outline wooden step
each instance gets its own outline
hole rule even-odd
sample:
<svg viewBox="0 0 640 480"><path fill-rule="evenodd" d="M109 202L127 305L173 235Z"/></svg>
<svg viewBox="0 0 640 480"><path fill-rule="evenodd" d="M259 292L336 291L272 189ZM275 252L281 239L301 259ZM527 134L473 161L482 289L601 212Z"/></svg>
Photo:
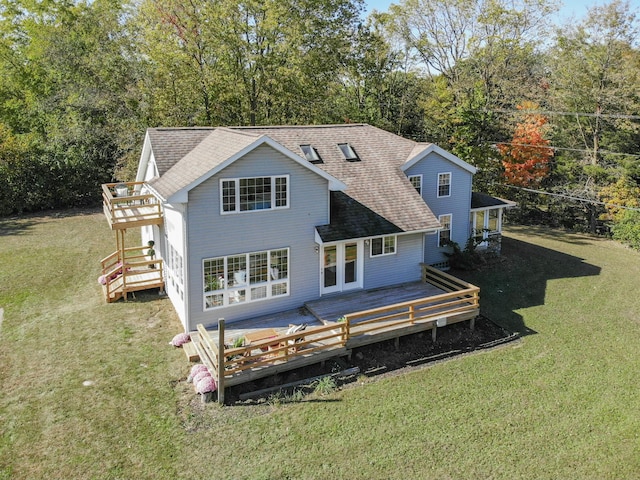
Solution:
<svg viewBox="0 0 640 480"><path fill-rule="evenodd" d="M194 342L188 342L184 344L183 343L182 347L189 362L199 362L200 360L200 356L197 350Z"/></svg>

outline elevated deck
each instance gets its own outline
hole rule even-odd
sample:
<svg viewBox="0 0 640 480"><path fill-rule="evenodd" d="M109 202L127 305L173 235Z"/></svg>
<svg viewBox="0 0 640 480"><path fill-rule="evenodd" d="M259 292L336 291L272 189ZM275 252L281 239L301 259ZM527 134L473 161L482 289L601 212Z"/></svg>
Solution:
<svg viewBox="0 0 640 480"><path fill-rule="evenodd" d="M103 199L103 211L112 230L140 227L148 225L161 225L164 220L160 201L152 194L144 193L144 182L128 182L126 183L111 183L102 185Z"/></svg>

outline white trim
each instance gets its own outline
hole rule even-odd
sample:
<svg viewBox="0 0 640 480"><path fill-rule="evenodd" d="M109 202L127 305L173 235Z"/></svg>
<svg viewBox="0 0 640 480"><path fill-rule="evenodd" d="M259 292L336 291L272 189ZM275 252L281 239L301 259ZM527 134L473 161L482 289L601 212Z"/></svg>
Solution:
<svg viewBox="0 0 640 480"><path fill-rule="evenodd" d="M437 189L436 193L436 197L439 198L446 198L451 197L452 193L452 191L453 177L452 172L439 172L438 175L437 183L436 188ZM449 193L446 195L440 195L440 178L444 175L448 175L449 177Z"/></svg>
<svg viewBox="0 0 640 480"><path fill-rule="evenodd" d="M464 161L458 157L434 144L430 144L429 146L413 157L408 159L401 168L404 172L431 153L435 153L437 154L461 168L473 174L477 173L477 168Z"/></svg>
<svg viewBox="0 0 640 480"><path fill-rule="evenodd" d="M501 209L512 208L518 205L516 204L518 203L510 201L501 199L506 204L488 206L475 208L471 208L469 212L475 212L488 210Z"/></svg>
<svg viewBox="0 0 640 480"><path fill-rule="evenodd" d="M152 152L151 142L150 140L149 131L147 130L145 137L138 167L136 174L136 182L148 181L145 177L146 175L148 163Z"/></svg>
<svg viewBox="0 0 640 480"><path fill-rule="evenodd" d="M228 215L250 213L265 211L282 210L290 209L290 177L287 173L282 175L269 175L253 177L241 177L219 178L219 207L220 215ZM271 185L271 197L270 201L271 207L251 210L241 210L240 190L239 180L256 179L259 178L269 178ZM234 182L235 195L235 206L234 210L224 211L224 191L223 182ZM280 178L286 178L286 205L282 206L276 206L276 181Z"/></svg>
<svg viewBox="0 0 640 480"><path fill-rule="evenodd" d="M291 264L290 247L283 247L257 251L206 258L201 260L202 298L202 306L204 312L220 308L251 303L271 299L290 296ZM205 291L205 261L223 260L223 267L224 273L220 281L224 287L210 291ZM267 253L267 281L251 284L250 279L250 255ZM238 285L229 285L228 258L233 257L241 257L245 257L244 279L239 281ZM274 278L273 268L271 264L271 252L287 251L287 276L283 278ZM272 286L286 285L286 294L272 295ZM222 304L207 306L207 297L221 297ZM265 288L265 296L260 296L256 298L251 298L252 290ZM239 299L240 292L245 292L241 300L233 301L234 298ZM234 278L240 271L234 272Z"/></svg>
<svg viewBox="0 0 640 480"><path fill-rule="evenodd" d="M451 242L452 238L453 216L453 214L449 213L447 214L443 214L438 216L438 220L441 224L442 225L441 221L442 217L449 217L449 239ZM437 239L437 244L438 248L442 248L444 246L440 244L441 236L440 238L440 234L444 229L445 231L444 227L442 227L439 233Z"/></svg>
<svg viewBox="0 0 640 480"><path fill-rule="evenodd" d="M485 210L476 210L471 212L472 217L471 224L471 234L475 237L482 235L482 238L485 240L491 236L502 232L502 225L503 209L489 209ZM496 230L489 230L490 217L489 213L497 210L496 225ZM480 229L476 229L477 217L480 212L484 212L483 219L483 224Z"/></svg>
<svg viewBox="0 0 640 480"><path fill-rule="evenodd" d="M423 175L421 174L416 174L412 175L408 175L408 177L407 177L414 188L415 190L415 187L412 182L411 183L412 178L419 178L420 180L420 188L419 192L416 188L416 190L422 197L423 183Z"/></svg>
<svg viewBox="0 0 640 480"><path fill-rule="evenodd" d="M361 240L348 240L341 242L332 242L321 246L319 252L320 276L320 295L324 295L332 293L348 291L363 288L364 282L364 242ZM356 281L347 284L344 282L345 268L345 249L348 244L356 244ZM335 266L336 284L329 287L325 287L325 248L331 248L336 247L336 264Z"/></svg>
<svg viewBox="0 0 640 480"><path fill-rule="evenodd" d="M431 235L438 233L441 229L441 227L436 228L416 230L405 232L399 232L390 234L369 236L349 238L350 239L338 240L341 241L352 241L367 240L375 237L384 236L389 236L394 235L398 237L406 235L420 234ZM314 229L315 234L314 239L315 243L319 245L327 245L332 243L336 243L339 241L334 241L324 242L316 229Z"/></svg>
<svg viewBox="0 0 640 480"><path fill-rule="evenodd" d="M375 258L384 256L395 255L397 252L397 246L398 244L397 239L397 235L385 235L381 236L371 237L370 239L369 258ZM382 240L382 252L378 254L373 255L373 240L380 239ZM385 253L385 238L393 238L394 243L393 248L393 252Z"/></svg>

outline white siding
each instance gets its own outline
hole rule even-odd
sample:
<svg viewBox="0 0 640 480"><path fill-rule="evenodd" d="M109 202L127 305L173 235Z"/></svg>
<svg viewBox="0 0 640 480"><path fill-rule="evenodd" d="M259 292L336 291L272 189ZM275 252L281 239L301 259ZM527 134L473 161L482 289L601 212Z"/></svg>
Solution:
<svg viewBox="0 0 640 480"><path fill-rule="evenodd" d="M183 259L183 266L182 277L186 280L186 263L187 253L185 249L184 234L184 209L182 205L171 205L165 204L164 209L164 225L160 228L159 236L156 240L156 250L167 264L169 253L166 241L170 242L173 247ZM169 274L165 271L165 289L185 329L188 330L186 300L188 293L188 282L185 281L182 286L175 284Z"/></svg>

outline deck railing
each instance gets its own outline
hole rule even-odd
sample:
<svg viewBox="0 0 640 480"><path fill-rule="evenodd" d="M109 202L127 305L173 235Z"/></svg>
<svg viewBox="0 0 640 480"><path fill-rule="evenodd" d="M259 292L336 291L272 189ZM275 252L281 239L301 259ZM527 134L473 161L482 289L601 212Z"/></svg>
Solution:
<svg viewBox="0 0 640 480"><path fill-rule="evenodd" d="M469 315L476 316L479 308L479 289L477 287L459 291L391 305L347 314L343 317L349 340L357 336L374 334L384 331L390 331L422 323L432 323L433 327L442 326L457 320L466 320Z"/></svg>
<svg viewBox="0 0 640 480"><path fill-rule="evenodd" d="M465 320L477 316L479 309L479 288L444 272L423 264L423 282L431 284L448 293L351 313L344 315L343 319L346 325L348 339L352 339L357 336L374 334L384 331L390 331L422 323L432 323L434 328L458 321Z"/></svg>
<svg viewBox="0 0 640 480"><path fill-rule="evenodd" d="M102 185L103 197L103 209L108 221L112 228L161 223L163 219L161 205L158 199L155 195L148 193L142 193L144 182L124 182L122 183L111 183Z"/></svg>
<svg viewBox="0 0 640 480"><path fill-rule="evenodd" d="M305 330L290 334L278 334L272 337L237 347L231 347L225 344L224 337L224 319L218 323L218 336L216 341L202 324L198 324L198 350L200 354L200 360L205 364L216 379L218 387L218 398L220 402L224 402L224 387L227 382L231 382L241 375L249 375L257 370L284 364L323 352L328 352L345 346L347 339L346 325L342 323L305 328Z"/></svg>
<svg viewBox="0 0 640 480"><path fill-rule="evenodd" d="M318 353L334 351L340 347L344 353L353 347L377 342L404 334L431 329L435 338L436 328L466 320L473 321L479 312L479 288L431 267L423 266L423 280L437 286L446 293L376 308L346 314L337 322L322 326L314 327L292 334L277 333L262 340L235 348L229 347L225 342L224 320L220 320L217 331L212 335L201 323L197 327L198 333L197 348L201 361L207 366L218 382L218 402L224 402L225 383L236 384L264 376L266 368L280 366L272 372L284 370L283 364L293 363L301 357L310 357Z"/></svg>
<svg viewBox="0 0 640 480"><path fill-rule="evenodd" d="M119 298L126 293L164 285L163 270L163 259L150 259L143 252L147 250L148 246L124 248L124 258L121 258L121 252L117 251L101 260L102 272L100 280L105 290L105 296L108 301Z"/></svg>

